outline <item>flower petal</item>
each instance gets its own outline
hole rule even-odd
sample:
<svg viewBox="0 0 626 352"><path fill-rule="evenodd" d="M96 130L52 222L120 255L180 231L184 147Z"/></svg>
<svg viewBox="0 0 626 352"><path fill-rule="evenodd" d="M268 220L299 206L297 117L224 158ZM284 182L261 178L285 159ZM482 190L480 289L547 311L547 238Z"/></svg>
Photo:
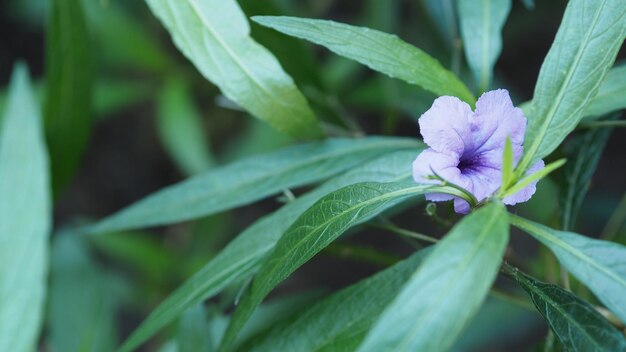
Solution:
<svg viewBox="0 0 626 352"><path fill-rule="evenodd" d="M444 153L440 153L430 148L428 148L420 153L414 161L413 164L413 177L416 183L439 184L440 181L428 179L427 177L433 175L433 171L448 181L453 182L459 178L460 174L458 167L459 160L457 156ZM426 199L432 201L443 201L453 199L453 196L437 193L431 193L426 195Z"/></svg>
<svg viewBox="0 0 626 352"><path fill-rule="evenodd" d="M422 115L419 120L420 131L426 144L437 152L458 155L462 155L466 147L472 145L472 138L469 121L472 114L470 106L455 97L447 96L443 96L436 99L431 108Z"/></svg>
<svg viewBox="0 0 626 352"><path fill-rule="evenodd" d="M503 202L508 205L512 205L528 201L536 191L536 185L539 180L537 180L527 186L516 193L503 199ZM545 164L543 160L540 160L530 167L526 173L526 175L529 175L540 170L540 169L544 168Z"/></svg>
<svg viewBox="0 0 626 352"><path fill-rule="evenodd" d="M523 143L527 120L522 110L518 108L514 107L507 90L501 89L486 92L478 99L475 112L471 119L471 131L474 143L472 148L476 153L480 153L498 148L503 148L507 136L509 136L513 145L521 146Z"/></svg>

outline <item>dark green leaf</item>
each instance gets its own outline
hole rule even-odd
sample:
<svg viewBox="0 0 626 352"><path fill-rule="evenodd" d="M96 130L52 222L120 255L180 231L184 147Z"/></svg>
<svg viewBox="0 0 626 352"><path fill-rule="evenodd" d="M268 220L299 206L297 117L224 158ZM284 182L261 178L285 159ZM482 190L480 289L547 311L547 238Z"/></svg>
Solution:
<svg viewBox="0 0 626 352"><path fill-rule="evenodd" d="M518 176L523 174L526 169L536 161L550 154L576 126L582 117L590 101L595 95L607 72L611 67L626 34L626 8L623 0L588 1L584 0L573 0L568 2L563 19L553 44L542 65L535 89L526 133L525 154L518 168Z"/></svg>
<svg viewBox="0 0 626 352"><path fill-rule="evenodd" d="M612 130L611 128L597 128L587 131L576 139L570 153L567 154L568 162L565 167L565 181L564 188L561 192L560 202L561 204L561 224L563 230L568 230L574 227L579 211L588 189L592 177L596 169L609 137Z"/></svg>
<svg viewBox="0 0 626 352"><path fill-rule="evenodd" d="M164 189L93 225L87 231L94 233L100 233L174 223L216 213L253 202L288 188L300 186L322 180L384 153L400 149L417 148L421 144L413 139L371 137L364 139L336 139L295 146L271 153L242 160L226 166L214 169Z"/></svg>
<svg viewBox="0 0 626 352"><path fill-rule="evenodd" d="M391 304L387 308L358 350L363 351L444 351L450 349L457 338L478 310L489 291L498 271L509 237L506 208L500 203L492 203L464 218L451 231L434 249Z"/></svg>
<svg viewBox="0 0 626 352"><path fill-rule="evenodd" d="M412 182L403 181L394 183L360 183L342 188L322 198L301 215L277 242L273 250L264 259L258 272L249 288L243 296L234 313L222 343L222 349L227 350L256 308L272 290L298 268L331 243L349 228L364 222L409 198L429 192L440 192L462 196L461 192L454 188L441 186L425 185L417 185Z"/></svg>
<svg viewBox="0 0 626 352"><path fill-rule="evenodd" d="M490 86L493 74L493 68L500 54L502 47L502 29L510 11L511 7L511 0L458 0L458 13L466 58L469 65L472 70L480 91L486 91Z"/></svg>
<svg viewBox="0 0 626 352"><path fill-rule="evenodd" d="M528 292L538 311L542 314L561 343L570 351L626 351L626 340L620 331L614 327L588 303L558 286L537 281L515 269L511 269L510 272L518 283Z"/></svg>
<svg viewBox="0 0 626 352"><path fill-rule="evenodd" d="M350 344L357 346L366 333L387 305L397 294L429 251L423 250L385 270L373 276L332 295L300 313L294 318L274 326L270 331L259 338L251 341L244 350L249 351L306 351L339 350L340 345Z"/></svg>
<svg viewBox="0 0 626 352"><path fill-rule="evenodd" d="M146 0L154 13L168 29L176 45L194 64L203 75L221 89L224 95L257 117L267 122L275 128L294 137L303 138L318 138L323 135L320 125L304 97L297 88L290 76L285 73L276 58L266 49L251 38L249 23L235 0L183 0Z"/></svg>
<svg viewBox="0 0 626 352"><path fill-rule="evenodd" d="M377 71L422 87L427 90L439 95L452 95L473 104L475 99L464 84L451 72L445 69L438 61L419 49L401 40L397 36L363 27L358 27L331 21L289 17L255 16L253 20L263 25L277 30L286 34L308 40L326 47L336 53L359 62Z"/></svg>
<svg viewBox="0 0 626 352"><path fill-rule="evenodd" d="M45 298L48 267L48 238L51 225L51 212L48 161L41 123L41 114L30 85L27 68L18 63L12 76L6 108L0 129L0 334L0 351L34 351L37 344Z"/></svg>
<svg viewBox="0 0 626 352"><path fill-rule="evenodd" d="M213 163L205 130L202 123L202 117L192 101L190 91L183 80L172 79L167 81L158 99L157 112L157 125L160 137L165 148L177 165L179 169L188 175L197 174L210 168Z"/></svg>
<svg viewBox="0 0 626 352"><path fill-rule="evenodd" d="M282 235L299 216L325 195L337 189L354 183L370 181L389 182L411 178L410 164L420 150L413 151L401 151L385 155L379 158L329 181L314 190L286 205L277 211L259 220L245 230L212 260L182 285L154 310L146 320L133 333L124 344L122 350L128 351L132 350L178 316L185 310L219 292L228 285L245 279L257 270L263 257L271 250Z"/></svg>
<svg viewBox="0 0 626 352"><path fill-rule="evenodd" d="M80 0L53 0L51 4L46 53L46 97L44 113L52 170L53 189L57 192L71 177L81 157L89 135L92 118L92 106L93 62L90 36Z"/></svg>
<svg viewBox="0 0 626 352"><path fill-rule="evenodd" d="M511 216L511 223L530 234L547 246L553 252L564 267L590 289L606 307L615 313L622 321L626 323L626 247L615 243L588 238L571 232L557 231L547 227L516 216Z"/></svg>

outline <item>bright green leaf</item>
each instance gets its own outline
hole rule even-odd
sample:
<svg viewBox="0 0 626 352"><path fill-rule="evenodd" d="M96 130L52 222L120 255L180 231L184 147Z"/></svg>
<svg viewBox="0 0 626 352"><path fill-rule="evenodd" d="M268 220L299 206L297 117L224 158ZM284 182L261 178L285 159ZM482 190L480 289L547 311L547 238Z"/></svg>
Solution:
<svg viewBox="0 0 626 352"><path fill-rule="evenodd" d="M300 186L322 180L386 152L402 149L418 148L420 143L413 139L371 137L364 139L336 139L295 146L267 154L246 159L209 171L159 191L119 212L108 217L87 229L90 233L100 233L174 223L216 213L250 203L289 188Z"/></svg>
<svg viewBox="0 0 626 352"><path fill-rule="evenodd" d="M187 309L219 292L228 285L247 278L258 269L262 258L271 250L282 235L298 217L322 197L335 190L355 183L368 181L387 182L405 180L411 177L410 164L421 149L413 151L400 151L385 155L350 171L327 182L314 190L286 205L277 211L259 220L245 230L212 260L182 285L154 310L150 315L133 333L124 344L122 350L127 351L132 350L178 316Z"/></svg>
<svg viewBox="0 0 626 352"><path fill-rule="evenodd" d="M574 144L567 156L570 161L564 169L565 177L564 189L560 192L561 214L561 225L563 230L569 230L574 226L580 208L587 192L592 177L596 169L601 156L612 130L611 128L596 128L587 131L573 142Z"/></svg>
<svg viewBox="0 0 626 352"><path fill-rule="evenodd" d="M536 181L540 180L545 177L553 171L565 164L566 160L564 159L560 159L547 165L543 168L529 175L527 175L522 178L513 186L507 190L503 197L511 196L518 192L530 184Z"/></svg>
<svg viewBox="0 0 626 352"><path fill-rule="evenodd" d="M0 128L0 329L0 351L34 351L37 344L45 298L48 267L48 238L51 225L51 212L48 161L42 129L41 114L29 81L27 67L18 63L12 77L7 104Z"/></svg>
<svg viewBox="0 0 626 352"><path fill-rule="evenodd" d="M518 176L523 174L530 165L551 153L576 126L582 117L590 101L594 97L606 74L612 65L626 34L626 8L623 0L588 1L584 0L573 0L568 2L562 22L553 44L542 65L535 88L526 134L525 153L518 167Z"/></svg>
<svg viewBox="0 0 626 352"><path fill-rule="evenodd" d="M466 59L474 75L480 91L486 91L490 86L493 74L493 68L500 54L502 47L502 29L511 9L511 0L460 0L457 2L458 8L458 14Z"/></svg>
<svg viewBox="0 0 626 352"><path fill-rule="evenodd" d="M250 27L245 15L235 0L146 0L154 13L168 29L176 45L194 64L205 77L219 87L224 95L257 117L267 122L275 128L294 137L303 138L318 138L323 135L320 125L304 97L295 85L290 76L286 74L274 56L250 37Z"/></svg>
<svg viewBox="0 0 626 352"><path fill-rule="evenodd" d="M596 95L591 101L585 113L586 116L600 116L617 110L626 109L626 64L622 64L614 67L607 73L606 78L600 87Z"/></svg>
<svg viewBox="0 0 626 352"><path fill-rule="evenodd" d="M51 162L53 188L56 192L69 181L83 153L91 128L93 70L92 43L80 0L52 0L46 44L46 94L44 110L47 137Z"/></svg>
<svg viewBox="0 0 626 352"><path fill-rule="evenodd" d="M158 100L157 111L157 125L161 141L166 149L181 171L188 175L197 174L210 168L213 163L205 130L202 123L202 117L191 99L191 92L183 80L172 79L166 82Z"/></svg>
<svg viewBox="0 0 626 352"><path fill-rule="evenodd" d="M507 270L530 296L538 311L542 314L561 343L565 346L568 351L626 351L626 340L623 334L614 327L588 303L579 298L570 292L558 286L540 282L512 268Z"/></svg>
<svg viewBox="0 0 626 352"><path fill-rule="evenodd" d="M475 98L463 83L451 72L445 69L438 61L419 49L401 40L397 36L363 27L358 27L331 21L289 17L255 16L254 21L289 35L305 39L326 47L336 53L364 64L372 69L419 86L438 95L449 95L456 96L469 103L474 105Z"/></svg>
<svg viewBox="0 0 626 352"><path fill-rule="evenodd" d="M294 318L274 326L270 331L259 338L249 342L247 351L308 351L337 350L338 345L352 344L357 345L385 308L394 298L430 250L423 250L385 270L356 284L337 292L300 313Z"/></svg>
<svg viewBox="0 0 626 352"><path fill-rule="evenodd" d="M509 137L507 137L504 147L503 155L502 168L502 187L505 191L510 184L513 178L514 158L512 145L511 141Z"/></svg>
<svg viewBox="0 0 626 352"><path fill-rule="evenodd" d="M230 348L236 337L256 308L272 290L298 268L331 243L349 228L367 221L384 211L410 198L429 192L439 192L462 196L459 190L450 187L427 185L417 185L413 182L402 181L394 183L360 183L342 188L320 199L300 216L277 242L274 248L264 259L258 272L236 308L222 343L222 349L226 350Z"/></svg>
<svg viewBox="0 0 626 352"><path fill-rule="evenodd" d="M508 241L509 228L505 206L499 203L492 203L463 218L438 244L395 299L387 308L357 351L448 351L479 308L486 297L496 276Z"/></svg>
<svg viewBox="0 0 626 352"><path fill-rule="evenodd" d="M511 223L530 234L540 241L552 251L564 267L590 289L605 306L620 318L622 322L626 322L626 247L615 243L589 238L570 232L558 231L516 216L511 216Z"/></svg>

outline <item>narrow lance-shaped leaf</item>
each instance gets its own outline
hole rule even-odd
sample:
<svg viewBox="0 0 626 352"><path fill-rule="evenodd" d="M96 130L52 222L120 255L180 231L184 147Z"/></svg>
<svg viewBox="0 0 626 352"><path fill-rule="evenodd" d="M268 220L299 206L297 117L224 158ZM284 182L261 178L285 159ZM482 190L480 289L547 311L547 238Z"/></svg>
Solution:
<svg viewBox="0 0 626 352"><path fill-rule="evenodd" d="M358 27L331 21L289 17L256 16L252 19L262 25L278 30L283 33L310 41L323 46L338 54L359 62L377 71L419 86L438 95L449 95L456 96L471 104L475 104L475 98L463 83L451 72L445 69L438 61L419 49L401 40L397 36L363 27Z"/></svg>
<svg viewBox="0 0 626 352"><path fill-rule="evenodd" d="M612 130L611 128L596 128L585 132L574 141L574 145L567 156L569 161L564 170L565 178L564 188L561 192L560 200L562 212L561 213L561 225L563 230L569 230L574 226L580 208L587 192L592 177L596 169L601 156ZM610 119L614 119L618 116L616 116Z"/></svg>
<svg viewBox="0 0 626 352"><path fill-rule="evenodd" d="M0 351L29 351L36 349L46 294L46 279L48 268L48 239L51 222L51 212L48 161L41 124L41 114L31 88L26 67L19 63L15 68L11 81L10 92L0 131L0 194L2 198L0 202Z"/></svg>
<svg viewBox="0 0 626 352"><path fill-rule="evenodd" d="M584 115L595 117L626 108L626 80L626 64L622 64L614 67L607 73L606 78L600 87L596 95L591 101Z"/></svg>
<svg viewBox="0 0 626 352"><path fill-rule="evenodd" d="M44 115L51 162L53 189L57 192L71 177L81 157L89 135L92 117L91 112L93 73L92 43L83 10L81 0L52 0L51 4L49 26L47 33L46 48L47 57L46 66L46 93Z"/></svg>
<svg viewBox="0 0 626 352"><path fill-rule="evenodd" d="M212 214L250 203L288 188L301 186L322 180L386 152L397 150L418 148L421 144L415 140L403 138L385 138L372 137L364 139L336 139L295 146L267 154L246 159L218 168L216 168L155 193L121 211L102 220L86 230L91 233L100 233L174 223Z"/></svg>
<svg viewBox="0 0 626 352"><path fill-rule="evenodd" d="M384 309L394 298L430 250L421 250L410 257L375 275L332 295L298 314L295 318L276 325L270 330L258 338L250 341L244 350L257 352L266 351L306 351L341 350L340 346L350 345L356 348L366 333Z"/></svg>
<svg viewBox="0 0 626 352"><path fill-rule="evenodd" d="M461 33L463 40L466 59L474 75L480 91L484 91L488 89L490 85L493 73L493 67L499 56L502 48L502 36L501 32L511 8L511 0L459 0L457 4L460 23Z"/></svg>
<svg viewBox="0 0 626 352"><path fill-rule="evenodd" d="M511 223L530 234L547 246L556 256L562 265L566 268L593 292L601 302L619 318L622 322L626 322L626 247L615 243L588 238L571 232L557 231L547 227L516 216L511 216Z"/></svg>
<svg viewBox="0 0 626 352"><path fill-rule="evenodd" d="M181 79L171 79L166 82L158 99L157 118L157 125L161 141L167 151L180 169L187 175L197 174L210 168L213 163L205 130L204 130L200 113L195 107L188 88L185 81Z"/></svg>
<svg viewBox="0 0 626 352"><path fill-rule="evenodd" d="M283 233L292 225L297 218L323 196L342 187L359 182L373 181L380 182L390 182L403 180L411 178L410 164L421 149L414 151L400 151L384 155L327 182L314 190L286 205L277 211L259 220L245 230L212 260L182 285L154 310L146 320L135 330L122 347L122 351L130 351L134 349L164 326L176 318L187 309L219 292L228 285L247 278L258 269L261 260L274 246Z"/></svg>
<svg viewBox="0 0 626 352"><path fill-rule="evenodd" d="M626 33L626 7L623 0L588 1L584 0L573 0L568 2L563 19L553 44L542 65L534 93L526 134L525 153L518 167L518 176L523 175L525 170L536 161L551 153L575 127L583 116L590 100L594 97L606 74L612 65Z"/></svg>
<svg viewBox="0 0 626 352"><path fill-rule="evenodd" d="M278 241L272 251L265 257L255 278L237 306L222 342L222 350L228 350L243 327L256 308L272 290L298 268L331 243L349 228L364 222L409 198L429 192L435 192L453 194L460 197L465 197L459 190L447 186L417 185L412 182L399 182L395 183L360 183L342 188L322 198L300 216Z"/></svg>
<svg viewBox="0 0 626 352"><path fill-rule="evenodd" d="M530 296L537 309L547 321L555 335L568 351L626 351L626 340L623 334L619 331L589 304L568 291L558 286L540 282L520 272L514 268L506 267L506 272L514 278L518 283Z"/></svg>
<svg viewBox="0 0 626 352"><path fill-rule="evenodd" d="M250 28L246 17L235 0L146 0L151 9L169 31L176 45L194 64L205 77L219 87L225 96L238 104L257 117L265 121L278 130L298 138L317 138L323 135L320 125L304 97L295 85L292 79L282 68L274 56L250 37Z"/></svg>
<svg viewBox="0 0 626 352"><path fill-rule="evenodd" d="M497 274L509 237L509 226L505 207L500 203L491 203L461 220L438 244L395 299L386 309L357 351L445 351L451 348L457 338L480 307L487 295Z"/></svg>

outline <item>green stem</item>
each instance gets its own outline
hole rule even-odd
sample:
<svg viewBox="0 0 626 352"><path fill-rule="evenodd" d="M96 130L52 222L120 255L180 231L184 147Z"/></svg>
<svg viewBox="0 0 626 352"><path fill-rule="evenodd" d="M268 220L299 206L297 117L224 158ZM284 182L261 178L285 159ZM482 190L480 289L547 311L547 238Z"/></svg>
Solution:
<svg viewBox="0 0 626 352"><path fill-rule="evenodd" d="M437 243L438 239L419 233L409 230L401 228L387 221L384 223L372 223L371 225L374 227L389 231L398 235L409 238L419 240L430 243Z"/></svg>
<svg viewBox="0 0 626 352"><path fill-rule="evenodd" d="M603 128L610 127L626 127L626 120L609 120L607 121L597 121L582 123L578 125L579 130L580 129Z"/></svg>

